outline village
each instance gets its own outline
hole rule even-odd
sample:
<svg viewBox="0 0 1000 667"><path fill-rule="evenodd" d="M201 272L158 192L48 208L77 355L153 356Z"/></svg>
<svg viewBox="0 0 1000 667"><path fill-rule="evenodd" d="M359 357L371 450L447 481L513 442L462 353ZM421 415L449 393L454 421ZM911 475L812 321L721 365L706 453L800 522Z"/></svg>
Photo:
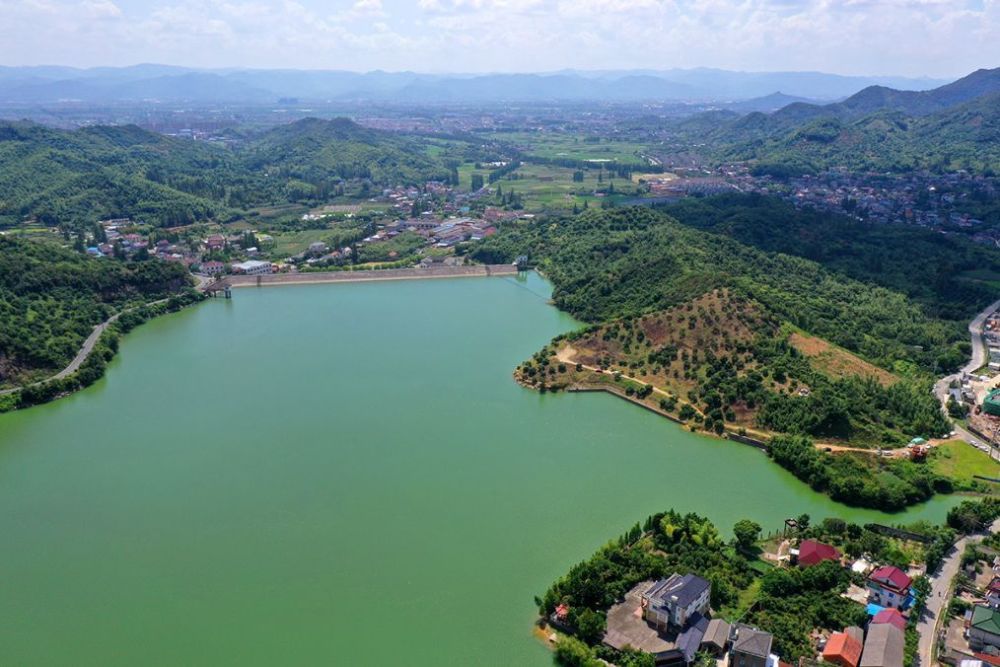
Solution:
<svg viewBox="0 0 1000 667"><path fill-rule="evenodd" d="M992 199L1000 190L1000 184L995 177L959 171L942 174L915 172L904 174L875 174L854 172L844 169L834 169L813 175L779 176L757 173L747 163L733 162L711 167L705 166L673 170L673 174L647 176L652 197L670 200L685 197L741 192L780 197L799 208L810 207L817 210L844 214L873 223L915 225L937 230L960 230L975 242L992 245L1000 239L1000 230L993 230L972 212L977 202Z"/></svg>
<svg viewBox="0 0 1000 667"><path fill-rule="evenodd" d="M841 667L901 667L912 662L922 622L941 630L932 650L939 661L961 667L1000 666L1000 538L995 534L966 542L965 551L951 556L963 566L953 581L929 577L927 566L938 537L877 524L853 526L832 518L810 529L807 516L787 520L783 530L758 541L760 565L751 567L763 572L784 569L808 577L806 570L828 568L821 578L839 570L849 582L845 590L821 592L822 604L833 605L835 595L854 607L853 616L864 621L830 631L816 628L808 635L814 653L800 657L797 666L830 665ZM777 639L766 623L744 622L748 610L713 609L713 583L697 573L673 573L663 578L639 582L608 610L602 645L619 652L639 651L653 655L656 667L793 667L778 656ZM561 631L571 631L572 605L561 602L546 619L549 643L559 644ZM865 543L872 551L860 550Z"/></svg>
<svg viewBox="0 0 1000 667"><path fill-rule="evenodd" d="M252 275L320 270L372 269L438 265L453 266L465 264L458 247L494 235L500 222L534 216L481 202L473 211L469 204L491 193L489 188L469 193L457 192L445 183L430 181L422 187L390 187L361 204L323 206L297 216L302 232L279 229L264 231L241 224L158 229L127 218L101 220L90 233L77 238L80 249L92 256L139 260L151 257L184 264L195 274L211 279L225 274Z"/></svg>

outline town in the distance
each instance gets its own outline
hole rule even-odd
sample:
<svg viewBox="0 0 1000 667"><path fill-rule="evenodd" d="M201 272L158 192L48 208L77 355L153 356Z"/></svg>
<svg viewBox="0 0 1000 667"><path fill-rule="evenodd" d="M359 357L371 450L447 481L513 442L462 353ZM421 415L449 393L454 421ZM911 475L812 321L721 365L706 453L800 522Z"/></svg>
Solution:
<svg viewBox="0 0 1000 667"><path fill-rule="evenodd" d="M540 506L567 493L580 508L558 525L504 510L503 487L487 503L417 537L383 509L369 518L372 539L405 560L339 559L339 543L321 556L372 588L369 603L409 594L461 574L415 574L410 565L462 552L471 523L495 521L506 539L544 542L523 565L501 548L465 568L518 593L512 620L525 626L521 637L502 621L456 623L447 610L462 606L462 620L491 613L492 596L469 590L386 611L358 608L330 615L329 632L373 623L401 656L436 654L442 664L547 664L635 667L1000 667L1000 69L982 69L951 81L854 78L712 71L487 76L355 75L333 72L283 77L263 71L138 68L0 68L0 414L0 469L20 464L31 417L78 420L97 434L140 440L149 419L108 406L120 375L157 355L130 353L135 329L154 319L177 324L156 334L177 337L193 313L246 317L264 293L276 301L299 290L353 290L360 283L446 278L506 281L521 295L546 284L545 307L565 317L510 348L471 339L435 371L427 351L453 345L456 292L410 304L414 330L395 322L380 349L408 349L414 366L372 367L383 385L368 397L380 416L367 422L391 472L356 472L392 500L414 449L461 481L472 464L432 444L453 434L493 457L494 449L459 428L482 386L465 387L459 368L503 358L501 373L488 363L479 382L502 384L503 400L486 391L478 409L553 414L598 398L622 409L603 429L641 422L644 447L661 428L720 459L765 461L768 481L757 498L737 507L699 459L680 458L658 470L659 486L619 485L613 493L643 500L606 507L603 472L579 469L594 452L554 453L527 427L513 439L536 448L517 467ZM275 342L266 316L238 326L220 317L185 352L206 368L224 353L211 340L253 340L255 359L235 356L231 374L283 389L320 377L309 399L318 442L334 442L356 415L334 414L322 387L353 382L346 364L317 357L312 371L294 363L295 336ZM226 433L203 440L196 467L213 464L213 441L258 442L242 403L208 372L185 378L190 396L146 397L151 412L181 405L169 429L197 441L209 420L226 421ZM309 305L312 321L289 306L279 312L291 331L324 326L332 356L351 353L352 327L378 310L376 291L358 292L348 306ZM350 461L276 442L275 464L242 457L217 474L222 488L254 465L267 473L237 484L262 496L298 457L316 456L315 469L350 468ZM274 508L257 509L275 541L300 539L298 518L324 512L311 498L286 506L281 492ZM72 499L53 491L28 514L0 513L0 533L74 512ZM442 635L395 638L402 613L447 617ZM0 664L58 664L25 642L6 656L0 633ZM188 477L166 457L138 467L168 469L181 494L218 482ZM314 492L355 513L375 510L317 478ZM115 487L114 467L142 452L124 447L90 483ZM306 652L301 663L363 664L365 646L349 657ZM219 554L204 559L255 579L255 565ZM565 528L591 512L604 519L581 538ZM772 502L782 484L813 509ZM698 492L672 493L682 476L704 476ZM327 591L303 605L330 610L339 596ZM378 432L395 421L407 437L384 441ZM93 408L115 415L88 426L85 413ZM235 654L222 638L204 656ZM654 91L681 83L683 73L684 99ZM409 402L418 406L422 421L405 421ZM152 523L164 508L145 497ZM52 469L72 470L77 450ZM161 366L150 371L150 384L170 371ZM170 592L144 599L176 604ZM40 563L63 547L52 541ZM538 527L520 538L522 521ZM98 650L79 664L98 664Z"/></svg>

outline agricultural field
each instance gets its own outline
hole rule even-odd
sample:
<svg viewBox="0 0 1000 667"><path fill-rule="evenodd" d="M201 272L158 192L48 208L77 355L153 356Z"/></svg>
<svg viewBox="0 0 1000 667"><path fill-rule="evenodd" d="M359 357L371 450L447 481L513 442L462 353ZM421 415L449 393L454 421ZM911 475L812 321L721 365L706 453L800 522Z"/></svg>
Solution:
<svg viewBox="0 0 1000 667"><path fill-rule="evenodd" d="M554 132L504 132L489 134L489 138L515 146L527 155L553 159L568 159L600 162L649 163L643 156L648 149L644 144L616 140L611 138Z"/></svg>
<svg viewBox="0 0 1000 667"><path fill-rule="evenodd" d="M600 205L605 198L616 200L639 195L638 186L627 179L613 178L610 172L597 169L582 169L583 181L573 181L574 169L548 165L524 164L508 177L494 183L493 187L500 186L504 193L512 191L520 195L526 210L532 211L568 209ZM614 195L605 193L597 194L598 190L606 191L613 187Z"/></svg>
<svg viewBox="0 0 1000 667"><path fill-rule="evenodd" d="M309 229L292 232L271 232L275 244L270 253L273 258L286 258L304 252L312 242L327 242L333 234L330 229Z"/></svg>

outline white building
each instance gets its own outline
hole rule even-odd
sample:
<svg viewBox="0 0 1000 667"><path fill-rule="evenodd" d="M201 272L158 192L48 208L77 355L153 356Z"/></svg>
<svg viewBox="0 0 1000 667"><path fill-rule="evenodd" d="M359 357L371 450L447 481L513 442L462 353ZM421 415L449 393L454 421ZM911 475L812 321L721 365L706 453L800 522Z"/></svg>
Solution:
<svg viewBox="0 0 1000 667"><path fill-rule="evenodd" d="M232 264L233 272L248 275L260 275L272 273L272 266L270 262L255 260L251 260Z"/></svg>

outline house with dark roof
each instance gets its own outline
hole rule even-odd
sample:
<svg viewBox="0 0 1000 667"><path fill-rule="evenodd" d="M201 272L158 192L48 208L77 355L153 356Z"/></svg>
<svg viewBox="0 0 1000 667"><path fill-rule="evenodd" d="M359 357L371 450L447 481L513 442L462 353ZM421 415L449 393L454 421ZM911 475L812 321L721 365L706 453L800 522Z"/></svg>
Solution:
<svg viewBox="0 0 1000 667"><path fill-rule="evenodd" d="M907 604L912 580L906 573L894 566L883 566L876 569L869 575L867 585L870 601L883 607L902 608Z"/></svg>
<svg viewBox="0 0 1000 667"><path fill-rule="evenodd" d="M832 634L828 640L822 652L823 661L842 667L858 667L861 658L863 645L853 636L845 631Z"/></svg>
<svg viewBox="0 0 1000 667"><path fill-rule="evenodd" d="M771 634L743 624L737 624L733 630L733 643L729 663L730 667L767 667L774 637Z"/></svg>
<svg viewBox="0 0 1000 667"><path fill-rule="evenodd" d="M657 581L644 592L641 598L644 619L651 623L659 630L664 630L671 626L684 628L695 614L706 615L710 604L711 585L707 580L692 574L681 575L675 573L668 578Z"/></svg>
<svg viewBox="0 0 1000 667"><path fill-rule="evenodd" d="M731 629L731 625L724 620L716 618L709 622L701 642L701 650L709 653L716 657L720 657L727 651Z"/></svg>
<svg viewBox="0 0 1000 667"><path fill-rule="evenodd" d="M813 540L803 540L799 546L797 564L801 567L813 566L825 561L832 561L839 562L841 555L839 551L833 546Z"/></svg>
<svg viewBox="0 0 1000 667"><path fill-rule="evenodd" d="M994 651L1000 649L1000 610L984 605L978 605L973 608L968 631L969 644L974 652L990 652L990 646Z"/></svg>
<svg viewBox="0 0 1000 667"><path fill-rule="evenodd" d="M676 643L676 647L680 652L683 660L685 664L691 664L694 660L697 653L700 649L703 639L709 624L709 620L696 611L689 619L689 623L678 637Z"/></svg>
<svg viewBox="0 0 1000 667"><path fill-rule="evenodd" d="M869 625L859 667L903 667L904 651L905 639L903 631L889 623Z"/></svg>

